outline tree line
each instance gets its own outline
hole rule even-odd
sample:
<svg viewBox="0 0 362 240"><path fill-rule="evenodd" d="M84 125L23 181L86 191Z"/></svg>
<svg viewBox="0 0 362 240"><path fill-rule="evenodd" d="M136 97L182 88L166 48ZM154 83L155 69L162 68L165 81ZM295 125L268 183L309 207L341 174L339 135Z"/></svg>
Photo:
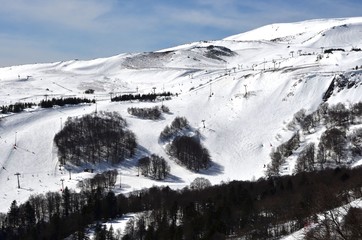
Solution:
<svg viewBox="0 0 362 240"><path fill-rule="evenodd" d="M162 93L158 93L140 94L125 94L113 97L111 99L112 103L114 101L118 102L119 101L132 101L136 100L143 101L154 101L159 97L163 97L167 99L174 95L170 92L164 92Z"/></svg>
<svg viewBox="0 0 362 240"><path fill-rule="evenodd" d="M36 105L35 103L27 102L17 102L17 103L4 106L0 106L0 111L2 114L13 113L17 113L21 112L25 109L30 108Z"/></svg>
<svg viewBox="0 0 362 240"><path fill-rule="evenodd" d="M42 100L39 105L40 107L45 108L51 108L56 105L57 106L71 105L75 105L83 103L95 103L95 99L91 100L86 98L68 97L70 98L54 98L47 100Z"/></svg>
<svg viewBox="0 0 362 240"><path fill-rule="evenodd" d="M18 113L23 111L24 109L31 108L38 105L42 108L51 108L56 105L58 106L71 105L75 105L83 103L95 103L95 99L91 100L86 98L82 98L70 97L68 98L54 98L47 100L43 100L38 104L31 102L18 102L14 104L0 106L0 113L4 114L11 113Z"/></svg>
<svg viewBox="0 0 362 240"><path fill-rule="evenodd" d="M113 219L127 213L140 213L126 225L125 234L122 239L192 239L216 239L220 240L233 238L252 239L275 239L298 230L309 224L316 224L317 230L308 232L312 239L327 239L318 237L317 233L323 233L327 236L339 236L343 233L344 239L354 239L362 233L362 226L360 222L362 211L353 208L349 209L346 216L341 215L339 222L333 221L333 209L362 197L362 168L349 169L337 168L324 170L317 172L305 172L290 176L263 178L255 182L245 181L234 181L209 187L191 188L185 188L181 190L172 190L168 187L154 187L131 193L127 197L121 194L116 196L113 192L100 187L79 192L72 191L66 188L63 192L49 192L45 194L35 195L24 203L19 205L14 200L7 214L0 215L0 239L63 239L73 234L74 237L85 235L85 229L92 223ZM321 213L325 213L324 221L319 221L318 217ZM318 232L318 227L324 231ZM73 239L86 239L82 237ZM330 239L340 239L334 237Z"/></svg>

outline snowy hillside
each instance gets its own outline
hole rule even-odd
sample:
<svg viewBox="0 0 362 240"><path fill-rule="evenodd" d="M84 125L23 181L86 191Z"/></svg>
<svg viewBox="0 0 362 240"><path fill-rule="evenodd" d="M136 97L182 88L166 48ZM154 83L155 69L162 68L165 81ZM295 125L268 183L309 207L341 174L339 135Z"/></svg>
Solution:
<svg viewBox="0 0 362 240"><path fill-rule="evenodd" d="M341 75L358 83L352 88L346 88L333 92L327 103L334 104L341 102L349 104L362 101L362 69L362 51L358 51L362 46L362 18L318 20L294 23L269 25L261 28L217 41L196 42L151 53L123 54L112 57L87 61L74 60L61 62L0 68L0 106L13 104L17 102L39 102L45 98L73 96L95 99L98 103L43 109L36 107L17 114L1 114L0 123L0 212L7 211L12 201L23 202L32 194L61 190L61 178L66 186L75 188L78 181L84 178L91 177L92 173L84 173L78 168L71 169L71 180L67 170L60 168L53 139L68 117L79 116L96 111L117 111L127 120L130 129L136 134L139 145L137 155L118 166L102 166L95 172L117 168L121 174L122 188L118 192L127 192L155 185L168 185L173 188L181 188L189 184L194 179L201 176L216 184L222 181L256 179L265 175L265 165L269 163L271 150L290 138L293 133L286 128L295 113L303 108L309 113L315 111L323 101L322 97L336 76ZM210 168L199 173L192 172L174 162L165 152L165 147L158 140L159 134L177 115L186 117L192 127L200 131L204 146L209 149L213 163ZM127 107L160 106L162 102L110 102L111 96L127 93L148 93L168 91L178 95L162 103L170 108L170 114L164 114L162 120L155 121L138 119L127 113ZM171 165L171 175L164 181L156 181L137 175L136 163L139 158L152 153L163 156ZM285 166L285 173L293 173L295 160ZM94 94L84 94L87 89L95 90ZM330 53L323 53L329 49L341 49ZM21 186L17 188L17 175Z"/></svg>

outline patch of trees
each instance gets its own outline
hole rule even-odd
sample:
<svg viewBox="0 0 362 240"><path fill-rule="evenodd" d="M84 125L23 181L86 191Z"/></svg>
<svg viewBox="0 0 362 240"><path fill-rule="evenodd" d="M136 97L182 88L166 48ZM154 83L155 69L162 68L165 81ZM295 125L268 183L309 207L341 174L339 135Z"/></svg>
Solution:
<svg viewBox="0 0 362 240"><path fill-rule="evenodd" d="M162 104L160 108L163 113L170 113L170 110L168 106Z"/></svg>
<svg viewBox="0 0 362 240"><path fill-rule="evenodd" d="M138 160L138 167L140 172L142 175L150 177L157 180L162 180L166 178L170 171L170 167L164 158L153 154L150 156L144 157Z"/></svg>
<svg viewBox="0 0 362 240"><path fill-rule="evenodd" d="M320 138L320 141L316 147L314 143L308 144L300 153L298 157L295 172L319 170L327 167L334 166L345 165L349 160L348 156L350 155L353 158L358 158L362 156L362 129L360 128L353 131L353 132L348 135L344 128L333 127L323 132Z"/></svg>
<svg viewBox="0 0 362 240"><path fill-rule="evenodd" d="M40 107L45 108L51 108L56 105L57 106L71 105L75 105L83 103L95 103L95 99L91 100L86 98L68 97L70 98L54 98L47 100L42 100L39 105Z"/></svg>
<svg viewBox="0 0 362 240"><path fill-rule="evenodd" d="M319 154L318 155L318 161L322 164L326 162L328 156L335 160L335 164L340 164L343 158L344 159L345 159L346 153L346 147L347 141L346 132L337 128L330 128L332 129L328 129L322 134L319 145L319 152L323 152Z"/></svg>
<svg viewBox="0 0 362 240"><path fill-rule="evenodd" d="M115 184L117 180L118 172L117 170L109 170L104 172L96 174L93 178L86 179L78 183L78 187L79 186L84 190L96 190L97 188L106 189L111 189L115 187Z"/></svg>
<svg viewBox="0 0 362 240"><path fill-rule="evenodd" d="M310 133L311 129L315 128L319 122L319 117L313 113L307 115L305 109L301 109L301 110L294 114L294 116L292 122L287 126L292 130L297 130L296 125L299 125L303 132L307 132Z"/></svg>
<svg viewBox="0 0 362 240"><path fill-rule="evenodd" d="M313 143L311 143L307 145L298 156L295 168L295 172L313 171L316 169L315 166L315 144Z"/></svg>
<svg viewBox="0 0 362 240"><path fill-rule="evenodd" d="M350 240L358 239L362 239L362 228L355 223L362 221L362 209L354 207L342 207L339 209L329 210L322 215L322 217L318 218L320 224L313 228L306 234L305 239L308 240L341 239ZM344 213L347 212L347 214Z"/></svg>
<svg viewBox="0 0 362 240"><path fill-rule="evenodd" d="M347 164L349 161L362 156L362 130L357 129L350 133L349 134L348 130L352 124L360 124L362 119L362 102L357 102L359 103L351 104L348 109L342 102L331 106L325 103L320 106L316 111L309 114L303 109L296 113L292 121L288 126L290 130L296 131L301 128L303 134L310 134L316 127L320 127L323 123L327 128L320 137L319 143L315 146L310 144L301 151L298 157L295 172L306 171L310 171L322 169L326 167ZM276 151L271 153L272 161L271 165L276 170L280 164L282 157L283 156Z"/></svg>
<svg viewBox="0 0 362 240"><path fill-rule="evenodd" d="M300 147L300 139L299 132L297 132L286 142L282 144L275 149L274 148L272 152L270 155L271 159L271 163L267 165L267 175L270 176L278 176L279 174L279 170L282 164L284 164L287 158L293 154L293 151Z"/></svg>
<svg viewBox="0 0 362 240"><path fill-rule="evenodd" d="M345 107L346 106L342 103L339 103L335 105L330 107L329 108L327 114L325 117L325 119L327 123L330 126L335 126L348 127L350 124L351 111Z"/></svg>
<svg viewBox="0 0 362 240"><path fill-rule="evenodd" d="M161 133L159 137L159 138L161 141L165 141L169 140L185 131L189 130L191 128L188 121L185 117L176 117L169 126L168 124Z"/></svg>
<svg viewBox="0 0 362 240"><path fill-rule="evenodd" d="M76 165L80 165L85 163L96 164L103 162L114 164L119 163L125 159L133 156L137 145L135 134L126 128L128 123L116 112L100 112L97 114L90 114L80 117L68 118L62 130L55 135L54 141L58 149L59 161L64 164L68 162Z"/></svg>
<svg viewBox="0 0 362 240"><path fill-rule="evenodd" d="M0 111L2 114L13 113L17 113L21 112L25 109L30 108L36 105L35 103L27 102L21 103L23 102L17 102L17 103L9 105L4 106L0 106Z"/></svg>
<svg viewBox="0 0 362 240"><path fill-rule="evenodd" d="M163 97L166 99L167 99L174 95L170 92L164 92L162 93L158 93L140 94L127 94L116 96L112 98L111 99L112 103L114 101L131 101L135 100L144 101L154 101L159 97Z"/></svg>
<svg viewBox="0 0 362 240"><path fill-rule="evenodd" d="M49 100L42 100L38 105L42 108L51 108L56 105L57 106L71 105L75 105L83 103L95 103L95 100L85 99L87 98L81 98L71 97L69 98L53 98ZM4 114L11 113L17 113L21 112L25 109L30 108L37 105L37 104L29 102L17 102L17 103L9 105L4 106L0 106L0 113Z"/></svg>
<svg viewBox="0 0 362 240"><path fill-rule="evenodd" d="M62 192L54 192L33 196L26 202L19 205L14 200L7 214L0 215L0 239L63 239L71 235L76 236L84 236L86 228L91 224L116 218L128 213L139 213L134 219L130 220L125 229L125 234L122 239L221 239L239 238L244 239L278 239L311 224L317 224L316 233L321 226L319 233L334 235L336 229L340 229L345 239L358 239L362 230L360 208L350 208L345 216L334 218L334 209L349 202L362 197L362 168L349 169L338 168L314 172L300 173L293 176L274 177L267 179L260 179L256 182L242 181L234 181L200 189L194 190L187 188L178 191L172 190L168 187L154 187L137 192L129 193L127 197L121 194L117 196L112 192L100 188L78 192L72 191L67 188ZM328 217L331 221L322 222L317 218L321 213ZM313 229L308 234L313 234Z"/></svg>
<svg viewBox="0 0 362 240"><path fill-rule="evenodd" d="M155 120L160 119L162 115L162 113L159 107L157 106L150 108L141 108L131 107L127 109L127 112L131 115L138 117L138 118Z"/></svg>
<svg viewBox="0 0 362 240"><path fill-rule="evenodd" d="M185 135L189 132L193 134L193 131L186 118L184 117L176 117L171 124L166 126L160 134L159 139L161 141L167 141L170 143L166 146L166 150L168 154L177 160L176 162L184 166L189 169L197 172L203 169L207 169L211 164L211 160L210 155L207 149L201 144L199 135L195 133L193 137Z"/></svg>
<svg viewBox="0 0 362 240"><path fill-rule="evenodd" d="M359 103L351 104L348 108L344 103L339 103L335 105L330 106L326 103L321 104L318 109L314 112L307 115L305 109L301 109L301 110L294 114L294 118L288 125L289 129L294 130L298 129L298 128L302 129L304 133L311 133L311 130L316 127L321 125L323 122L328 128L337 127L341 127L347 129L349 128L351 124L357 124L362 122L362 102L357 102Z"/></svg>
<svg viewBox="0 0 362 240"><path fill-rule="evenodd" d="M326 55L327 53L331 54L335 51L340 51L344 52L345 50L341 48L331 48L329 49L325 49L324 52Z"/></svg>
<svg viewBox="0 0 362 240"><path fill-rule="evenodd" d="M362 155L362 128L360 128L355 130L350 134L349 138L350 142L350 146L351 152L353 157L361 157Z"/></svg>
<svg viewBox="0 0 362 240"><path fill-rule="evenodd" d="M167 150L170 155L175 158L183 165L187 168L194 171L198 171L202 169L206 169L210 166L211 162L210 154L207 149L203 147L201 143L197 137L181 136L177 136L168 146Z"/></svg>
<svg viewBox="0 0 362 240"><path fill-rule="evenodd" d="M96 91L93 89L87 89L87 91L86 89L84 93L87 94L92 94Z"/></svg>

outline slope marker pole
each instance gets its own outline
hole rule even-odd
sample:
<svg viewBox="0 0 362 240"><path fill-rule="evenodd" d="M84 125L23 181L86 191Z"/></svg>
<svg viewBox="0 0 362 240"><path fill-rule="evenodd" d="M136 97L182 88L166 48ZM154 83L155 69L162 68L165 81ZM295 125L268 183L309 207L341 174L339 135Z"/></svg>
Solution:
<svg viewBox="0 0 362 240"><path fill-rule="evenodd" d="M15 173L17 174L13 174L17 176L18 185L18 189L20 189L20 183L19 176L22 174L19 173Z"/></svg>

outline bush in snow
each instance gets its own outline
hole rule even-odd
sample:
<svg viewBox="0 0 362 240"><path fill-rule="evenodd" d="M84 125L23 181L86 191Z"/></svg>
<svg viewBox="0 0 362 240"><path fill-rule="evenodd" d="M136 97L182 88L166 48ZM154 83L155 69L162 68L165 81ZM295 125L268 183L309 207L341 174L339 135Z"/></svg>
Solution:
<svg viewBox="0 0 362 240"><path fill-rule="evenodd" d="M87 94L92 94L96 91L93 89L87 89L87 91L86 89L84 93Z"/></svg>
<svg viewBox="0 0 362 240"><path fill-rule="evenodd" d="M138 108L132 107L127 109L128 113L134 116L144 119L149 119L153 120L160 119L162 113L159 107L155 106L156 107L148 108Z"/></svg>
<svg viewBox="0 0 362 240"><path fill-rule="evenodd" d="M170 111L169 107L165 106L167 105L162 105L161 107L161 111L165 113L169 113Z"/></svg>

